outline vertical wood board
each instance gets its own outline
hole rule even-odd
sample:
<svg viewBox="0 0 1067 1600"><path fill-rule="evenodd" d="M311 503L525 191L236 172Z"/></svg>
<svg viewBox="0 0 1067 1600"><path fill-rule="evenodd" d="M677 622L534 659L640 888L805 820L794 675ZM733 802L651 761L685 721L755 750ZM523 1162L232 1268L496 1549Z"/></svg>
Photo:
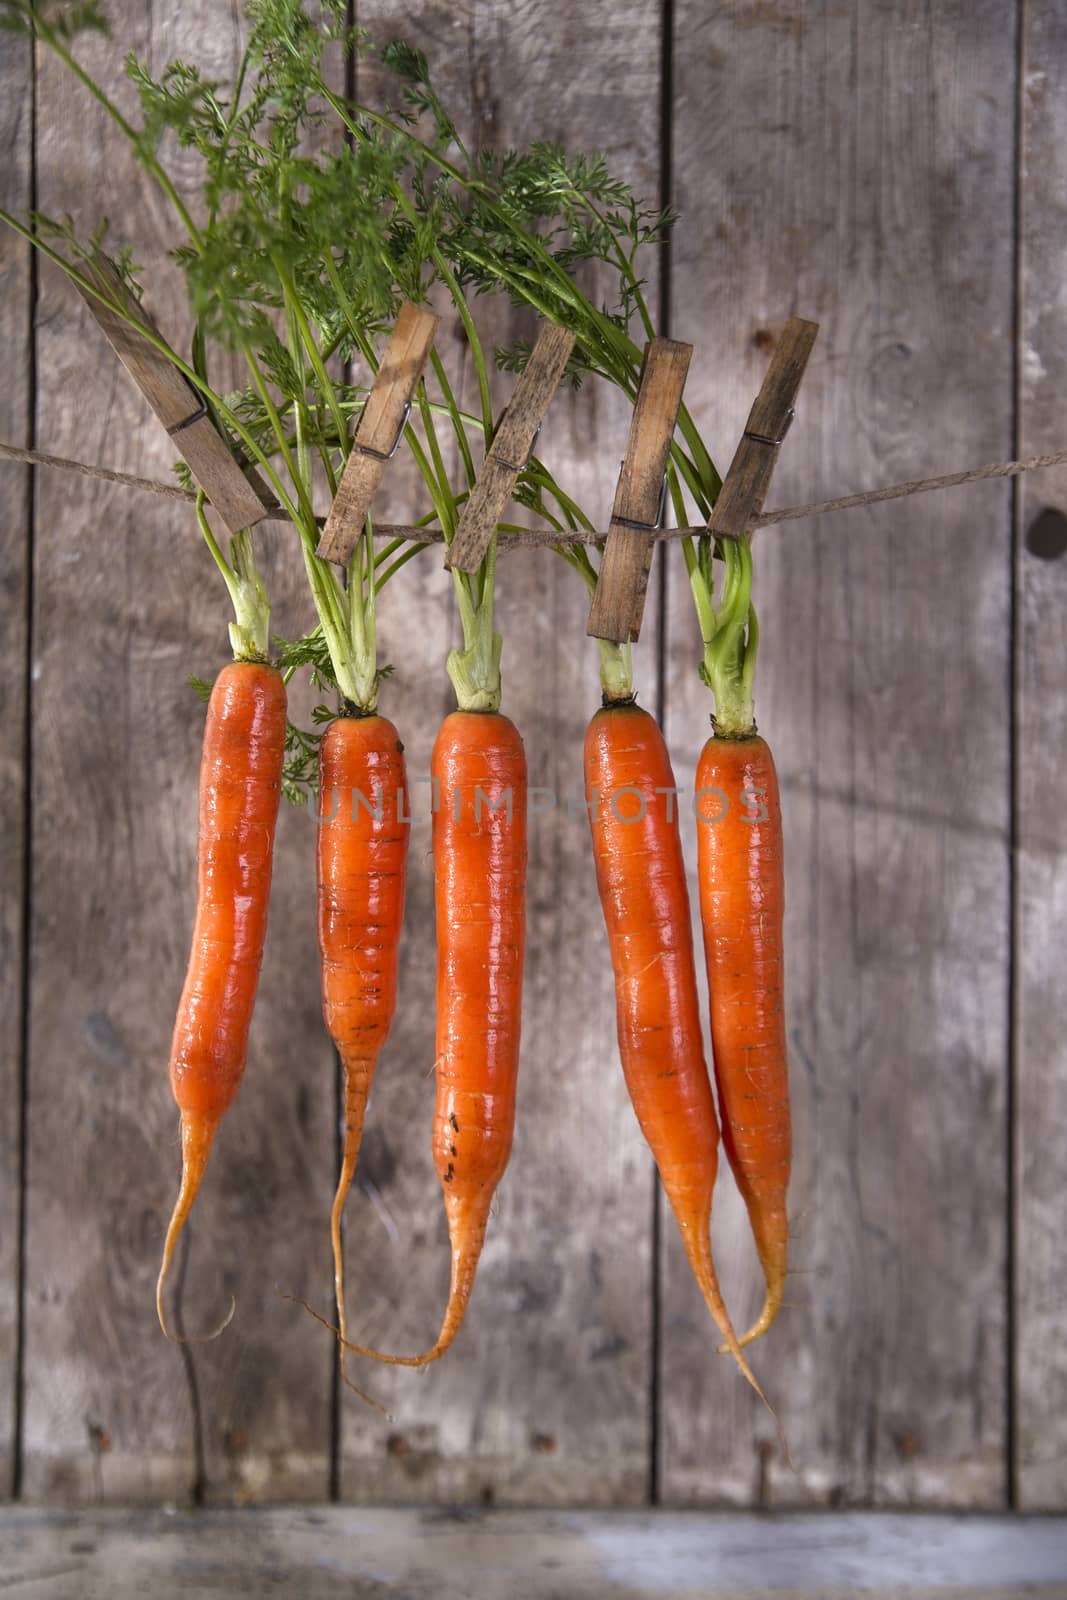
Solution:
<svg viewBox="0 0 1067 1600"><path fill-rule="evenodd" d="M583 636L588 595L574 573L547 551L528 551L500 560L498 624L504 638L503 705L525 740L534 807L558 805L531 817L523 1041L514 1150L498 1194L466 1324L447 1359L421 1375L362 1367L358 1376L394 1413L389 1427L356 1403L345 1404L341 1494L355 1500L476 1500L543 1504L640 1502L646 1494L650 1439L647 1406L651 1302L650 1171L617 1066L610 973L583 811L567 812L567 794L580 795L582 730L599 701L596 647ZM601 149L646 193L655 190L657 154L658 18L641 4L569 10L504 2L447 5L431 0L401 14L393 4L360 4L359 18L379 44L398 34L423 48L465 137L504 148L545 138ZM434 1027L434 957L427 789L416 803L398 1021L379 1066L349 1224L350 1317L353 1330L405 1352L424 1347L438 1327L445 1300L448 1254L440 1191L429 1157ZM398 669L381 701L402 731L411 773L426 775L436 726L455 701L443 668L448 647L460 641L454 600L439 549L419 557L381 599L382 652ZM606 523L630 409L592 379L577 394L561 387L550 410L537 451L579 501ZM479 298L473 305L486 348L536 334L536 319ZM468 411L478 411L474 372L454 317L445 317L437 347ZM398 460L383 491L382 519L422 513L427 499L413 473L405 490ZM373 103L397 103L397 86L371 61L360 68L359 93ZM642 690L655 697L655 626L638 658ZM505 373L492 382L497 415L515 382Z"/></svg>
<svg viewBox="0 0 1067 1600"><path fill-rule="evenodd" d="M189 947L195 893L196 791L204 709L187 682L190 671L210 679L227 658L228 597L189 512L80 478L42 474L38 499L34 727L37 744L26 1326L25 1495L43 1501L187 1499L197 1485L212 1500L323 1498L329 1489L330 1362L275 1287L307 1293L329 1267L324 1228L332 1161L333 1062L319 1017L314 921L313 829L305 814L281 814L267 947L243 1088L221 1128L173 1285L188 1333L210 1327L233 1292L238 1314L222 1339L181 1352L162 1338L154 1313L154 1275L178 1177L178 1118L165 1077L169 1040ZM106 213L116 242L131 244L164 333L181 349L189 346L183 289L164 252L178 239L169 209L138 167L121 136L45 51L39 73L39 203L88 230ZM68 283L51 267L42 272L37 432L47 449L155 476L167 476L175 453ZM80 56L131 110L122 57L131 47L156 70L172 55L189 54L216 78L232 72L239 41L231 18L209 5L186 6L177 25L125 3L112 8L113 40L79 43ZM277 632L292 635L308 625L303 573L292 533L277 525L258 534ZM179 182L189 183L188 156L173 161ZM202 1462L196 1459L195 1412L202 1424Z"/></svg>
<svg viewBox="0 0 1067 1600"><path fill-rule="evenodd" d="M1018 1503L1023 1509L1062 1510L1067 1503L1067 1357L1062 1346L1065 1311L1062 1216L1067 1180L1067 998L1063 978L1063 953L1067 946L1067 771L1063 761L1067 672L1067 549L1029 533L1043 510L1067 514L1067 470L1061 468L1020 479L1017 571L1016 838L1016 927L1015 1323L1016 1487ZM1067 107L1063 87L1067 24L1063 8L1044 0L1030 0L1023 6L1019 398L1019 450L1026 454L1060 449L1067 433L1067 278L1064 266Z"/></svg>
<svg viewBox="0 0 1067 1600"><path fill-rule="evenodd" d="M767 1420L714 1344L665 1211L661 1389L662 1496L671 1502L999 1505L1005 1493L1007 971L1009 962L1009 490L985 486L773 531L756 538L756 601L763 627L755 711L778 761L785 821L787 1009L794 1115L793 1272L779 1324L750 1354L788 1429L797 1473L784 1470ZM773 507L1006 456L1010 452L1015 31L1012 10L994 3L876 4L863 8L706 8L682 0L675 13L675 201L684 216L674 238L673 336L696 340L689 398L720 465L729 457L787 315L817 319L821 332L768 500ZM696 675L700 635L678 566L669 595L669 730L680 782L690 784L712 704ZM757 1311L762 1290L746 1223L723 1160L713 1230L728 1303L740 1325Z"/></svg>
<svg viewBox="0 0 1067 1600"><path fill-rule="evenodd" d="M0 1500L12 1492L17 1451L16 1428L20 1182L20 1116L23 1044L25 809L27 776L25 757L30 509L30 470L7 462L0 465L0 635L3 641L3 670L0 674ZM32 317L33 315L29 250L5 227L0 238L0 345L5 357L5 379L0 394L0 439L29 445ZM32 114L32 49L26 40L0 32L0 146L9 153L0 176L0 206L17 213L31 204Z"/></svg>

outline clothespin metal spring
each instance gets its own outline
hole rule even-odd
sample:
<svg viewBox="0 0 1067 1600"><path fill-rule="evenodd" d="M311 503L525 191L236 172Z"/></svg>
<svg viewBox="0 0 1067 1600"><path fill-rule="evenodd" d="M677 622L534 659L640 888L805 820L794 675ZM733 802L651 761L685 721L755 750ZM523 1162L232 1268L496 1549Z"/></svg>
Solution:
<svg viewBox="0 0 1067 1600"><path fill-rule="evenodd" d="M542 429L542 424L539 423L535 431L525 460L521 466L504 460L490 449L489 454L494 462L510 471L518 473L524 471L529 465L533 458Z"/></svg>
<svg viewBox="0 0 1067 1600"><path fill-rule="evenodd" d="M400 422L392 445L386 452L367 445L361 444L357 435L353 440L350 448L364 455L384 462L392 460L396 456L403 438L412 410L412 403L409 399L404 406Z"/></svg>
<svg viewBox="0 0 1067 1600"><path fill-rule="evenodd" d="M668 495L668 474L666 469L663 474L662 485L657 516L653 522L647 522L613 514L613 522L619 525L641 531L654 532L662 528L665 519ZM621 461L619 476L617 481L616 492L625 467L625 461Z"/></svg>
<svg viewBox="0 0 1067 1600"><path fill-rule="evenodd" d="M201 400L199 407L185 418L174 424L169 426L165 430L169 436L173 436L196 423L208 415L206 401Z"/></svg>
<svg viewBox="0 0 1067 1600"><path fill-rule="evenodd" d="M787 411L784 423L778 436L774 438L748 429L744 430L743 437L775 448L780 447L788 433L796 414L795 407L790 406Z"/></svg>

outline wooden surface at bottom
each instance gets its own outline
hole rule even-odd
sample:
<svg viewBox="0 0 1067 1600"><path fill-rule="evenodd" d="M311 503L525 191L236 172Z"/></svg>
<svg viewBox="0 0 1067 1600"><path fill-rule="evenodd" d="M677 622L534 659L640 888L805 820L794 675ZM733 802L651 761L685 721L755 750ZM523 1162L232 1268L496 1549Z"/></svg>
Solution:
<svg viewBox="0 0 1067 1600"><path fill-rule="evenodd" d="M304 1599L368 1600L401 1594L408 1600L547 1600L623 1596L628 1600L702 1596L738 1600L830 1600L859 1594L911 1600L1018 1600L1021 1595L1067 1600L1067 1519L869 1514L833 1515L719 1515L697 1512L508 1512L461 1510L366 1510L333 1507L200 1512L57 1512L11 1508L0 1515L0 1589L19 1598L46 1594L52 1600L127 1600L150 1592L156 1600L195 1593L202 1600L237 1600L241 1595L298 1594Z"/></svg>

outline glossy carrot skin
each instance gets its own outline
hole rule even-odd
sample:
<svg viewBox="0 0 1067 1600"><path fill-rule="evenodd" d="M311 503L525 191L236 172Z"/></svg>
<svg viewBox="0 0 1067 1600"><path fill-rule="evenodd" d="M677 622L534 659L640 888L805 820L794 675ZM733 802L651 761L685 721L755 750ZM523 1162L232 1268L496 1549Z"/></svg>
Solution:
<svg viewBox="0 0 1067 1600"><path fill-rule="evenodd" d="M607 928L615 981L619 1047L628 1090L678 1224L689 1261L710 1312L747 1377L755 1384L739 1347L718 1286L711 1253L710 1214L717 1169L719 1130L704 1052L685 873L677 815L674 775L661 730L653 717L630 701L604 707L591 720L585 738L585 780L598 887Z"/></svg>
<svg viewBox="0 0 1067 1600"><path fill-rule="evenodd" d="M386 717L371 716L335 719L320 744L320 811L317 837L318 927L324 1019L346 1069L366 1073L365 1091L395 1015L400 935L405 893L409 819L403 747L395 727Z"/></svg>
<svg viewBox="0 0 1067 1600"><path fill-rule="evenodd" d="M179 1194L168 1226L157 1288L157 1312L162 1330L171 1338L163 1311L163 1290L174 1248L200 1186L217 1125L235 1097L244 1071L249 1031L263 951L286 732L286 692L280 673L268 665L244 661L231 663L221 671L212 690L205 728L199 790L198 895L190 957L173 1033L169 1069L172 1091L181 1114L182 1175Z"/></svg>
<svg viewBox="0 0 1067 1600"><path fill-rule="evenodd" d="M699 898L710 995L713 1056L726 1152L748 1212L766 1283L766 1304L744 1343L766 1332L780 1308L787 1271L788 1231L786 1199L792 1157L784 1003L782 930L784 899L782 832L778 783L771 751L761 736L717 737L707 740L697 769Z"/></svg>
<svg viewBox="0 0 1067 1600"><path fill-rule="evenodd" d="M431 758L437 966L436 1099L431 1149L444 1196L452 1256L449 1298L434 1346L416 1356L394 1356L342 1339L343 1348L393 1365L422 1366L445 1354L461 1325L471 1294L494 1192L508 1164L514 1129L525 939L525 886L527 855L527 772L522 739L511 720L497 712L455 712L444 718Z"/></svg>
<svg viewBox="0 0 1067 1600"><path fill-rule="evenodd" d="M280 673L268 665L234 661L221 670L213 688L207 714L200 779L198 854L198 893L191 952L173 1035L169 1069L174 1098L182 1112L217 1120L230 1106L241 1081L264 944L286 729L286 693Z"/></svg>
<svg viewBox="0 0 1067 1600"><path fill-rule="evenodd" d="M339 718L331 723L320 744L317 855L318 935L324 1020L341 1061L344 1084L344 1142L341 1169L331 1214L338 1324L343 1337L346 1328L341 1237L341 1215L358 1158L365 1113L377 1060L394 1019L410 825L403 746L393 723L379 715Z"/></svg>
<svg viewBox="0 0 1067 1600"><path fill-rule="evenodd" d="M458 1330L472 1287L493 1194L508 1163L514 1130L525 940L525 889L527 858L527 769L522 739L513 722L498 712L455 712L445 718L435 742L431 766L435 795L433 830L437 948L436 1104L431 1145L448 1216L453 1262L449 1307L437 1345L448 1344Z"/></svg>

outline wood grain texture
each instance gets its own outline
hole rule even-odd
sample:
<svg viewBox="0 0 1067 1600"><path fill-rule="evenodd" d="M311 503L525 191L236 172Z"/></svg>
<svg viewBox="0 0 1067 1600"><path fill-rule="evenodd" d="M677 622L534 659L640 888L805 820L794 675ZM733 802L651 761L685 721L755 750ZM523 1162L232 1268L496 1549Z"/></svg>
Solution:
<svg viewBox="0 0 1067 1600"><path fill-rule="evenodd" d="M994 482L760 534L755 594L764 630L756 709L781 771L787 854L787 990L796 1135L793 1276L783 1318L751 1356L787 1424L798 1474L784 1472L767 1422L714 1344L663 1206L657 1488L669 1502L999 1506L1007 1489L1007 1227L1015 1200L1016 1494L1033 1509L1067 1504L1061 1237L1065 1076L1061 956L1067 936L1067 798L1061 766L1067 559L1031 554L1024 535L1043 506L1067 508L1067 470L1021 483L1017 561L1016 1188L1007 1193L1011 489ZM229 1502L324 1497L330 1468L332 1342L274 1288L332 1307L327 1222L335 1172L334 1065L318 1011L311 819L282 814L268 945L245 1086L221 1133L191 1231L182 1304L194 1332L235 1292L238 1317L223 1339L184 1358L157 1333L151 1291L177 1173L177 1120L164 1069L193 910L196 784L203 710L184 682L226 658L226 598L187 509L41 471L36 516L30 1114L24 1494L33 1501L187 1500L197 1474L193 1402L201 1415L205 1496ZM1067 331L1063 267L1066 25L1054 0L1025 0L1019 433L1012 439L1013 205L1017 10L990 0L873 0L861 10L675 0L673 334L696 345L688 401L723 467L790 311L823 323L771 500L791 503L1062 444ZM530 931L517 1135L465 1328L448 1360L425 1374L353 1370L394 1412L389 1423L344 1396L340 1492L357 1501L641 1502L649 1487L653 1294L650 1163L627 1101L615 1050L610 970L580 807L582 730L599 696L583 586L546 551L520 551L500 565L505 707L525 734L532 783ZM434 966L427 787L432 737L452 698L442 663L459 635L450 579L431 549L407 566L381 598L382 705L405 737L416 810L399 1016L376 1082L347 1230L352 1332L393 1348L416 1349L437 1329L447 1287L447 1240L431 1155ZM634 0L576 8L514 0L359 0L359 22L423 47L468 136L503 146L542 137L602 150L651 200L659 175L659 9ZM178 1523L18 1522L0 1571L116 1600L115 1559L161 1597L174 1574L211 1596L262 1590L289 1557L308 1596L326 1590L320 1563L375 1544L373 1521L287 1512L241 1525L219 1518L206 1546L165 1538ZM14 1366L28 476L0 463L5 663L0 784L0 1497L10 1485ZM186 339L168 212L97 109L46 56L39 78L40 205L91 226L104 212L147 268L162 327L180 349ZM166 477L175 454L60 275L42 269L37 437L44 448ZM538 451L604 528L631 408L590 380L554 399ZM230 9L192 0L178 19L113 0L114 45L93 41L84 54L129 105L120 59L128 43L155 66L184 51L224 78L238 45ZM670 547L668 726L679 784L689 785L712 703L695 676L700 644L679 550ZM479 1520L430 1523L455 1543L421 1544L423 1522L399 1512L390 1532L404 1594L477 1594L488 1545L462 1542ZM0 400L0 438L27 436L29 275L24 251L0 237L0 326L10 367ZM28 204L28 52L0 33L5 204ZM714 1222L717 1260L736 1321L756 1310L762 1285L725 1162ZM543 1593L595 1594L605 1530L550 1519ZM278 634L301 632L311 616L293 532L274 523L259 533ZM384 477L375 510L405 523L428 508L403 451ZM677 1521L655 1523L652 1592L663 1593L663 1540L692 1549L699 1593L714 1555ZM445 318L438 345L465 407L478 410L471 363L455 318ZM536 332L535 319L477 300L487 347ZM644 703L656 704L657 572L636 675ZM854 1553L867 1521L823 1524L829 1548ZM636 1595L642 1546L623 1540L611 1558ZM505 1533L531 1587L527 1522ZM381 104L386 80L367 64L359 88ZM998 1545L974 1557L992 1597ZM391 1592L361 1570L356 1592Z"/></svg>
<svg viewBox="0 0 1067 1600"><path fill-rule="evenodd" d="M171 440L173 449L183 458L231 534L262 520L268 502L253 488L209 417L203 414L202 399L162 351L124 320L120 312L77 284L88 310ZM90 274L113 300L114 306L136 316L151 333L159 333L149 304L137 304L127 292L113 263L106 257L97 258Z"/></svg>
<svg viewBox="0 0 1067 1600"><path fill-rule="evenodd" d="M547 321L540 326L533 349L496 428L488 454L463 509L446 564L460 571L475 572L483 559L493 535L531 453L575 343L574 334Z"/></svg>
<svg viewBox="0 0 1067 1600"><path fill-rule="evenodd" d="M11 1494L17 1449L15 1435L17 1394L20 1143L23 1044L25 809L27 777L25 754L31 497L29 469L6 462L0 468L0 626L4 669L0 676L0 1500ZM0 348L4 353L4 381L0 389L0 437L29 446L31 411L32 292L29 250L4 227L0 236ZM32 98L32 51L27 41L0 32L0 147L8 153L0 172L0 206L15 212L31 205Z"/></svg>
<svg viewBox="0 0 1067 1600"><path fill-rule="evenodd" d="M763 634L756 685L756 715L778 761L786 837L786 993L794 1116L792 1277L785 1312L750 1357L787 1426L797 1471L781 1468L768 1424L729 1365L713 1356L702 1305L664 1215L661 1483L665 1500L999 1506L1005 1497L1006 1087L1009 932L1009 491L987 484L759 536L754 591ZM1011 454L1012 207L1015 44L1013 11L991 0L812 8L796 5L707 7L681 0L675 11L675 229L672 334L698 344L687 400L718 455L736 439L785 317L796 310L821 321L820 336L775 480L774 499L787 504ZM669 608L669 730L679 783L689 785L712 703L697 679L700 635L679 564L673 566ZM756 1312L763 1288L740 1205L724 1170L712 1229L728 1304L739 1323Z"/></svg>
<svg viewBox="0 0 1067 1600"><path fill-rule="evenodd" d="M305 1294L330 1274L324 1218L332 1188L333 1058L320 1021L315 941L314 828L305 813L280 816L267 946L244 1086L219 1135L191 1228L181 1301L187 1331L205 1328L234 1293L238 1314L223 1339L183 1354L161 1337L152 1307L159 1252L178 1177L178 1117L166 1081L168 1045L188 952L195 893L196 785L205 710L186 682L191 670L209 679L227 657L228 599L188 509L146 503L124 490L48 474L38 491L34 691L35 785L25 1392L25 1495L39 1501L188 1499L195 1484L194 1399L202 1418L205 1495L230 1500L321 1498L328 1492L331 1378L328 1353L302 1337L303 1317L278 1299L276 1285ZM143 266L162 329L178 348L189 340L182 287L164 252L176 240L169 210L87 95L43 52L39 77L39 204L89 229L104 213ZM39 439L68 453L165 476L175 454L66 279L44 269L39 330ZM132 94L121 67L127 47L159 69L170 54L189 54L215 79L232 73L239 43L229 14L206 2L187 5L176 19L125 2L110 8L115 41L81 45L86 61L128 108ZM302 565L291 530L272 524L257 535L278 633L294 637L309 621ZM179 183L188 183L187 156L173 157Z"/></svg>
<svg viewBox="0 0 1067 1600"><path fill-rule="evenodd" d="M692 1512L514 1511L368 1509L332 1506L199 1512L191 1516L116 1511L36 1512L13 1508L0 1513L0 1558L13 1592L46 1593L50 1600L176 1600L195 1592L199 1600L237 1600L277 1590L307 1600L377 1600L499 1600L505 1593L536 1600L752 1600L911 1600L1067 1600L1067 1523L1062 1519L893 1515L712 1515Z"/></svg>
<svg viewBox="0 0 1067 1600"><path fill-rule="evenodd" d="M353 1373L394 1412L389 1425L346 1396L342 1438L341 1495L356 1500L636 1503L646 1495L650 1439L647 1397L651 1311L650 1164L626 1097L614 1041L614 1000L581 796L583 727L599 701L596 647L584 637L587 591L567 565L543 551L523 551L499 563L497 619L504 639L502 706L524 735L530 778L527 962L515 1140L463 1329L448 1357L424 1373L386 1372L364 1362ZM643 193L655 192L657 164L658 24L640 0L566 13L506 0L427 0L406 6L361 3L359 19L380 43L398 35L423 48L464 136L503 148L542 137L602 148ZM424 1348L439 1326L448 1284L448 1246L439 1186L430 1157L434 1045L434 952L428 792L413 785L413 828L397 1024L378 1068L349 1218L349 1310L352 1333L406 1352ZM443 669L447 650L461 639L451 581L434 550L410 564L383 594L380 611L381 655L398 669L382 688L381 706L401 730L411 777L426 776L436 727L455 701ZM556 394L537 451L587 511L606 522L632 408L594 380ZM455 318L446 317L437 346L466 410L478 412L475 374ZM486 348L536 334L537 321L479 297L473 306ZM383 487L381 516L405 521L427 509L426 492L399 459ZM370 62L359 71L359 94L374 104L396 103L397 87ZM656 628L636 655L639 687L654 699ZM493 384L498 415L515 382L505 374Z"/></svg>
<svg viewBox="0 0 1067 1600"><path fill-rule="evenodd" d="M1018 510L1022 537L1017 559L1016 858L1016 1229L1015 1376L1018 1504L1027 1508L1055 1509L1067 1506L1067 1358L1063 1338L1065 1310L1063 1208L1067 1184L1067 1007L1063 979L1063 954L1067 946L1067 776L1063 764L1065 683L1067 679L1067 554L1055 542L1043 546L1030 533L1042 511L1067 511L1067 469L1060 468L1020 481ZM1067 108L1062 87L1067 55L1067 14L1051 0L1029 0L1024 8L1022 121L1019 447L1058 448L1067 434L1067 282L1063 273L1062 246L1067 219Z"/></svg>
<svg viewBox="0 0 1067 1600"><path fill-rule="evenodd" d="M818 324L796 317L789 317L775 345L774 352L708 522L709 529L720 536L739 538L752 526L754 517L759 513L769 490L779 450L793 419L795 401L818 331Z"/></svg>
<svg viewBox="0 0 1067 1600"><path fill-rule="evenodd" d="M664 499L664 478L693 346L658 336L647 344L629 435L587 627L589 636L622 642L639 639L654 543L652 531L659 526Z"/></svg>
<svg viewBox="0 0 1067 1600"><path fill-rule="evenodd" d="M356 430L356 436L318 545L318 556L345 566L350 558L389 462L399 442L399 435L439 327L438 316L407 301L401 307Z"/></svg>

